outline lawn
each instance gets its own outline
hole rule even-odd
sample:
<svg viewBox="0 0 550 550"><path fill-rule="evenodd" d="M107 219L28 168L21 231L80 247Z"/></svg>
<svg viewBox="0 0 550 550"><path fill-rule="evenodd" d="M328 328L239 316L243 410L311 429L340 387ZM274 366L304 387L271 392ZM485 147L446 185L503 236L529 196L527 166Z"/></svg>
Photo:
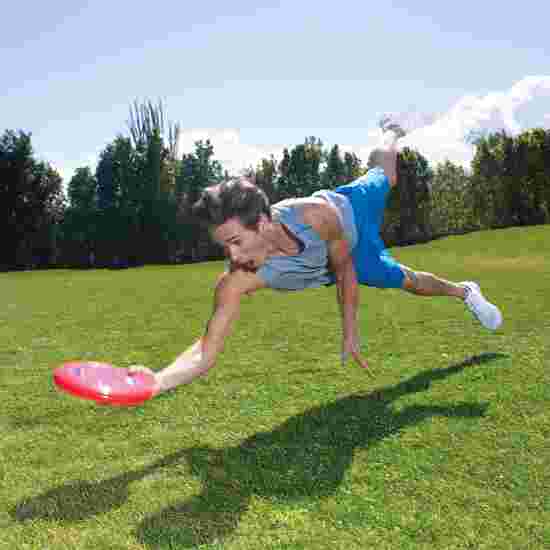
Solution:
<svg viewBox="0 0 550 550"><path fill-rule="evenodd" d="M142 550L199 548L210 549L550 549L550 225L475 233L392 250L395 256L406 265L454 280L475 280L504 314L504 325L494 333L483 328L457 299L416 297L403 292L362 287L360 319L365 353L376 376L372 378L351 362L342 368L339 359L341 329L334 287L295 293L260 292L243 300L242 314L216 366L208 375L135 408L100 407L57 392L51 378L53 368L70 359L92 359L124 366L139 362L157 370L167 365L202 333L212 311L212 291L223 262L175 266L155 266L126 270L57 270L0 274L0 520L2 549Z"/></svg>

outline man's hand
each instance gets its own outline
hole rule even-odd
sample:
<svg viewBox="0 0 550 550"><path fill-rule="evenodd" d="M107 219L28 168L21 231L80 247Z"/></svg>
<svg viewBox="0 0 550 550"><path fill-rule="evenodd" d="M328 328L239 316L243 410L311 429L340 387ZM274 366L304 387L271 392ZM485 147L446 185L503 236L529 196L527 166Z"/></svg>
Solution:
<svg viewBox="0 0 550 550"><path fill-rule="evenodd" d="M155 384L153 390L153 397L157 395L161 392L161 388L160 381L158 374L154 371L142 365L131 365L128 369L128 374L131 376L136 373L141 372L149 374L155 378Z"/></svg>
<svg viewBox="0 0 550 550"><path fill-rule="evenodd" d="M367 362L361 355L360 347L359 334L355 331L350 334L345 336L343 340L342 347L341 357L342 365L346 365L345 364L350 354L355 361L360 367L368 370L369 375L373 376L372 375Z"/></svg>

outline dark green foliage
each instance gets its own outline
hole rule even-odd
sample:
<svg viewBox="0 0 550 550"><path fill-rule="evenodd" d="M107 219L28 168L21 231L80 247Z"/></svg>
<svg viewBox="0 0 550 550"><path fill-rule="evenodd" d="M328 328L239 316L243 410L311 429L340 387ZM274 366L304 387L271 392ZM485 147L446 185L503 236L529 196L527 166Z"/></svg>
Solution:
<svg viewBox="0 0 550 550"><path fill-rule="evenodd" d="M183 155L176 180L176 193L178 209L177 218L178 234L182 237L178 254L182 260L195 260L201 257L206 257L221 253L211 245L208 237L190 217L190 208L197 200L202 190L209 185L221 182L224 178L222 166L218 161L213 160L214 150L213 146L208 139L205 144L201 139L195 143L195 149L193 153Z"/></svg>
<svg viewBox="0 0 550 550"><path fill-rule="evenodd" d="M415 151L405 147L398 157L398 185L390 192L382 231L382 235L387 245L400 244L412 244L416 242L424 242L430 239L432 231L429 217L430 213L431 187L433 173L424 157Z"/></svg>
<svg viewBox="0 0 550 550"><path fill-rule="evenodd" d="M2 246L0 250L0 270L19 269L47 265L54 255L55 225L62 215L63 209L62 180L58 173L48 164L35 160L31 142L31 133L7 131L0 137L0 232L2 236Z"/></svg>
<svg viewBox="0 0 550 550"><path fill-rule="evenodd" d="M479 139L477 143L477 151L472 163L472 178L474 183L475 211L481 226L490 228L499 227L531 225L545 223L549 221L550 199L550 132L542 129L533 129L522 133L514 138L503 132Z"/></svg>
<svg viewBox="0 0 550 550"><path fill-rule="evenodd" d="M124 266L221 258L221 251L190 218L189 209L205 187L231 177L214 158L214 148L209 140L196 142L194 151L177 156L178 125L166 125L162 103L155 106L150 102L134 103L129 122L130 137L119 135L101 151L95 175L87 168L78 169L68 185L68 200L66 204L59 175L48 165L34 160L30 134L6 130L0 141L0 221L4 243L0 255L0 269L5 270L38 266ZM426 159L416 151L406 148L399 155L398 184L389 196L382 236L388 245L422 242L440 236L483 229L546 223L550 220L550 130L534 129L513 137L503 133L481 134L475 138L476 153L469 171L448 161L431 169ZM266 192L271 204L291 197L305 197L322 188L333 189L366 173L357 155L346 152L343 157L337 144L326 150L319 138L311 136L291 149L285 148L281 159L262 159L255 169L251 167L245 173ZM386 128L403 133L385 120Z"/></svg>

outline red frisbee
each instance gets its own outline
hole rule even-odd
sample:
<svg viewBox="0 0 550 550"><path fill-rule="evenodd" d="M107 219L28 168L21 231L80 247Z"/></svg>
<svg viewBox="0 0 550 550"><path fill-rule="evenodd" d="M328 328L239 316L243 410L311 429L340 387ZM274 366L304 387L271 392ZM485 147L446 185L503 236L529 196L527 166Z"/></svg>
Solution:
<svg viewBox="0 0 550 550"><path fill-rule="evenodd" d="M129 374L127 368L119 368L106 363L86 361L75 361L65 363L54 370L53 378L56 385L62 391L83 399L95 401L99 404L118 406L131 406L138 405L153 397L155 380L149 373L139 372Z"/></svg>

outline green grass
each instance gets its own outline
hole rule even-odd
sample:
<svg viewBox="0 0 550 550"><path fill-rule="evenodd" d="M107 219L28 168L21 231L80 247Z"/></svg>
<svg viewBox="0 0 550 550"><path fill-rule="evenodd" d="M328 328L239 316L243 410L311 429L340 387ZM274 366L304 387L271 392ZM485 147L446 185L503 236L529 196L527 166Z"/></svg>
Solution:
<svg viewBox="0 0 550 550"><path fill-rule="evenodd" d="M477 279L487 296L501 307L506 323L494 334L482 328L458 300L420 298L395 290L362 289L360 316L366 356L377 375L372 379L350 362L343 368L339 362L341 328L334 288L295 293L261 292L244 300L241 316L215 369L207 376L134 409L98 407L58 392L52 383L52 369L70 359L106 360L122 367L138 362L156 369L164 367L201 334L212 310L212 290L222 262L128 270L55 271L0 274L0 520L2 549L263 549L467 549L550 549L550 226L476 233L393 250L404 264L454 280Z"/></svg>

